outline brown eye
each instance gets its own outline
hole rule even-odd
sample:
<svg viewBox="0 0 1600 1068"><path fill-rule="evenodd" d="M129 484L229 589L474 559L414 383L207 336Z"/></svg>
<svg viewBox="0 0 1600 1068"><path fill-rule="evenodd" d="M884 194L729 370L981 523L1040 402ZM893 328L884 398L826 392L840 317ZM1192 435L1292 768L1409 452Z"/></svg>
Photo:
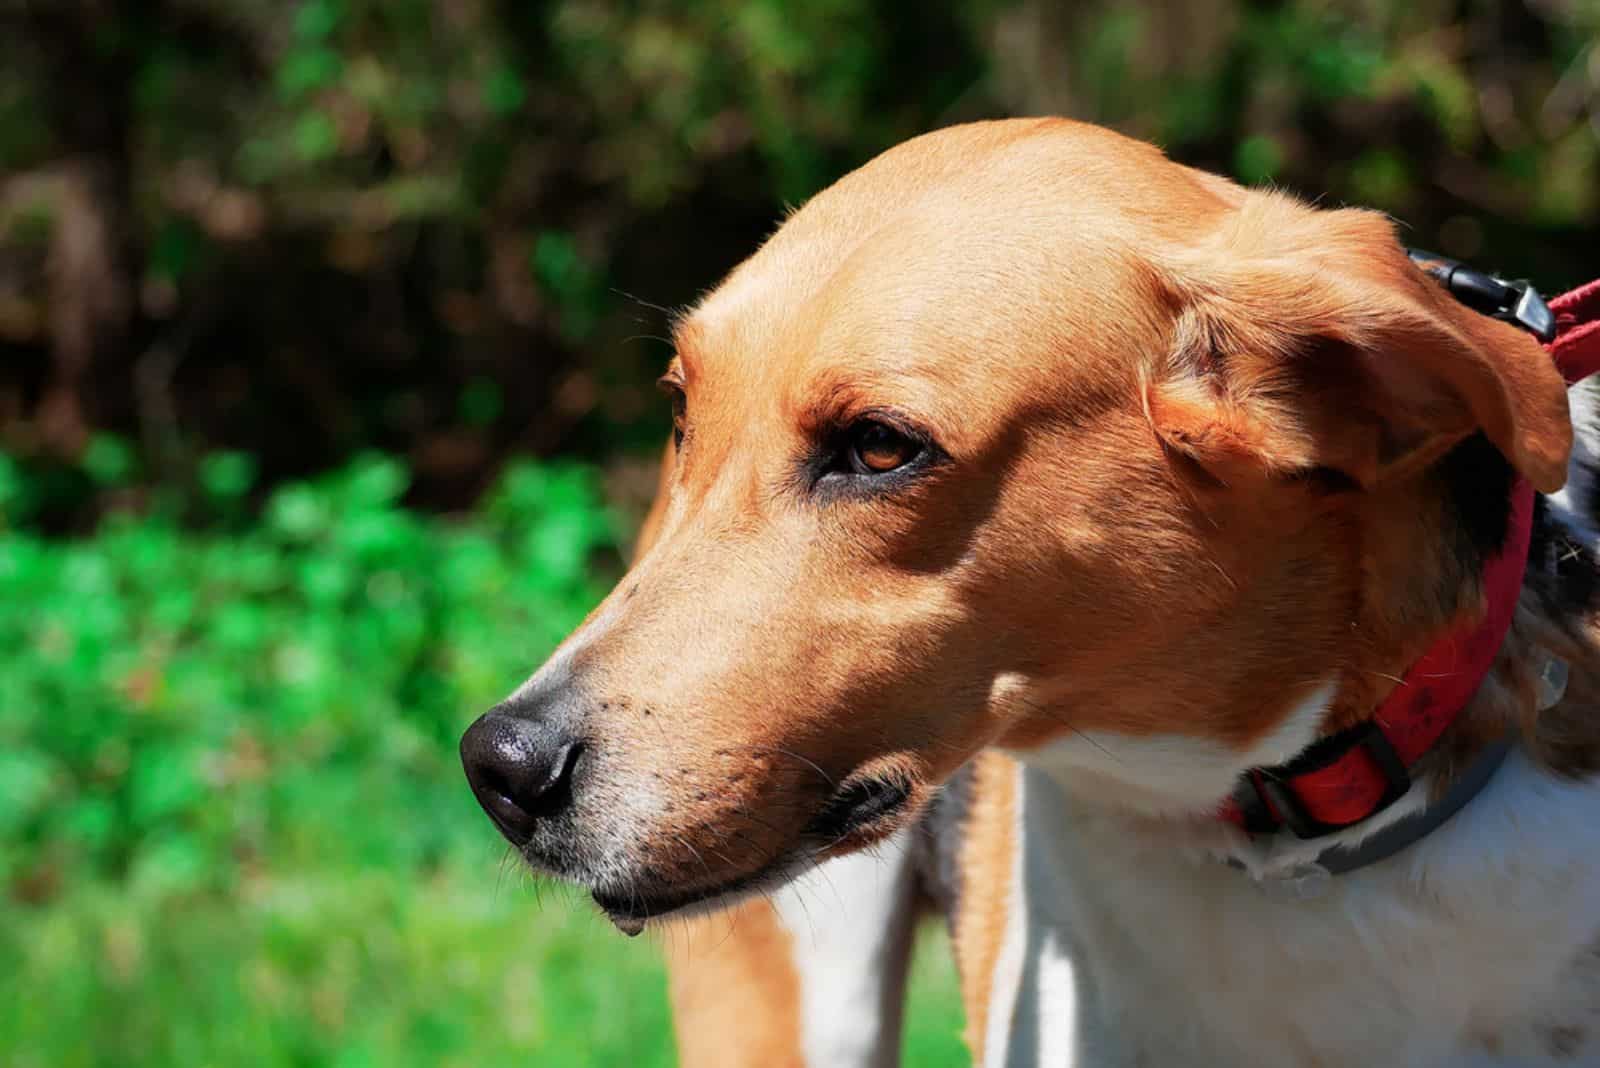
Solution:
<svg viewBox="0 0 1600 1068"><path fill-rule="evenodd" d="M873 420L865 420L851 429L850 457L853 465L859 472L866 474L878 474L890 472L907 464L917 457L922 450L921 445L887 424Z"/></svg>

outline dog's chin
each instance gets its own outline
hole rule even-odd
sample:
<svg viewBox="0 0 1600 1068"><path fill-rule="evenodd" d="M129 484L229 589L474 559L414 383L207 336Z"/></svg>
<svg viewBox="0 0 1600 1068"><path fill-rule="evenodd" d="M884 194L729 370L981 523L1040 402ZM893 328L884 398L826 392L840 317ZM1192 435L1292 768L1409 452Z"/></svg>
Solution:
<svg viewBox="0 0 1600 1068"><path fill-rule="evenodd" d="M797 855L787 859L782 857L750 873L717 883L686 889L657 887L620 892L608 890L591 890L591 898L619 931L631 937L643 932L647 924L669 918L688 918L720 911L734 905L748 897L773 890L790 881L805 866L802 857Z"/></svg>
<svg viewBox="0 0 1600 1068"><path fill-rule="evenodd" d="M648 923L669 917L686 918L724 910L751 896L779 888L821 860L854 852L883 840L910 821L921 804L917 791L897 783L877 780L845 784L826 802L801 834L797 843L752 871L692 887L631 886L623 890L591 889L591 897L616 927L629 937L641 933Z"/></svg>

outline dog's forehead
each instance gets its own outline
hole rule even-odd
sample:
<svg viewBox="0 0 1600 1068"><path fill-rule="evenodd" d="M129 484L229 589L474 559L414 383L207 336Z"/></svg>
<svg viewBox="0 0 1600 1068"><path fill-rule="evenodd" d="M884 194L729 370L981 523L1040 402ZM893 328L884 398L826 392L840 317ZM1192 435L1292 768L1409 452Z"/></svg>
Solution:
<svg viewBox="0 0 1600 1068"><path fill-rule="evenodd" d="M773 258L712 295L680 331L681 349L716 393L748 403L757 396L788 399L796 411L836 391L859 391L872 403L903 407L941 423L977 415L988 407L1004 413L1016 396L1123 378L1130 372L1141 320L1152 337L1157 300L1137 295L1146 280L1135 249L1103 222L1059 211L1020 218L994 209L957 212L954 205L931 202L852 242L838 241L832 268L801 280L783 257Z"/></svg>
<svg viewBox="0 0 1600 1068"><path fill-rule="evenodd" d="M1100 382L1127 372L1130 355L1163 328L1146 253L1187 236L1225 205L1195 172L1166 161L1157 151L1106 132L1062 122L1031 126L951 131L916 140L887 153L815 197L701 303L678 331L683 358L747 398L754 389L765 395L859 376L885 383L925 380L946 396L991 397L1075 378Z"/></svg>

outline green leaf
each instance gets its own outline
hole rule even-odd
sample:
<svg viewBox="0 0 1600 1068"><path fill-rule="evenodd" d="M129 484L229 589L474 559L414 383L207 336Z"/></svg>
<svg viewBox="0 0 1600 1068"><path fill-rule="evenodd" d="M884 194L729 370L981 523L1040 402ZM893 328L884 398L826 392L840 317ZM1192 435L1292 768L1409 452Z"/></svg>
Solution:
<svg viewBox="0 0 1600 1068"><path fill-rule="evenodd" d="M109 487L123 484L132 478L136 467L133 449L125 440L109 434L97 434L91 438L81 460L84 471L98 484Z"/></svg>
<svg viewBox="0 0 1600 1068"><path fill-rule="evenodd" d="M1284 163L1283 150L1275 138L1264 134L1255 134L1241 141L1235 153L1234 162L1234 172L1243 183L1252 184L1270 181L1278 174Z"/></svg>
<svg viewBox="0 0 1600 1068"><path fill-rule="evenodd" d="M20 466L14 459L0 451L0 524L17 522L21 517L24 503L29 496L27 484Z"/></svg>
<svg viewBox="0 0 1600 1068"><path fill-rule="evenodd" d="M515 69L508 65L501 65L492 70L482 84L482 98L486 107L496 116L505 116L516 112L525 103L528 93L525 81Z"/></svg>
<svg viewBox="0 0 1600 1068"><path fill-rule="evenodd" d="M209 856L202 842L192 835L174 834L157 840L140 855L128 879L135 897L155 897L183 892L201 882L216 859Z"/></svg>
<svg viewBox="0 0 1600 1068"><path fill-rule="evenodd" d="M43 804L51 792L52 780L51 765L43 754L26 750L10 751L0 749L0 828L21 826L32 814L35 808Z"/></svg>
<svg viewBox="0 0 1600 1068"><path fill-rule="evenodd" d="M457 405L461 420L469 425L481 427L490 425L498 418L503 408L503 398L500 386L492 380L484 378L471 380L463 389ZM0 507L3 507L3 471L0 471Z"/></svg>
<svg viewBox="0 0 1600 1068"><path fill-rule="evenodd" d="M1404 158L1396 152L1380 149L1362 153L1351 167L1350 180L1354 194L1361 202L1378 208L1397 209L1406 202L1413 190L1414 184Z"/></svg>
<svg viewBox="0 0 1600 1068"><path fill-rule="evenodd" d="M330 520L330 515L321 497L313 487L302 484L291 484L276 491L268 503L266 514L269 529L293 541L310 540L325 530Z"/></svg>
<svg viewBox="0 0 1600 1068"><path fill-rule="evenodd" d="M249 454L235 451L211 453L201 461L199 475L202 488L208 496L221 501L231 501L247 494L256 480L256 461Z"/></svg>
<svg viewBox="0 0 1600 1068"><path fill-rule="evenodd" d="M142 830L178 813L202 795L203 787L197 776L191 752L187 747L162 747L142 751L134 755L129 778L129 800L131 817Z"/></svg>
<svg viewBox="0 0 1600 1068"><path fill-rule="evenodd" d="M336 153L338 145L337 129L331 117L319 110L305 113L295 123L293 137L296 152L306 162L315 162L327 159Z"/></svg>
<svg viewBox="0 0 1600 1068"><path fill-rule="evenodd" d="M599 272L585 259L572 235L564 231L547 230L535 237L531 260L534 277L556 302L561 312L563 333L572 341L582 340L591 333L603 307L606 290Z"/></svg>
<svg viewBox="0 0 1600 1068"><path fill-rule="evenodd" d="M376 454L366 454L353 464L346 478L345 491L349 502L365 509L383 509L397 502L409 484L409 476L404 466L394 459Z"/></svg>
<svg viewBox="0 0 1600 1068"><path fill-rule="evenodd" d="M296 11L293 22L293 31L298 38L309 41L322 41L331 37L344 21L345 6L342 0L305 0Z"/></svg>
<svg viewBox="0 0 1600 1068"><path fill-rule="evenodd" d="M154 275L172 282L181 282L195 270L204 253L207 241L203 232L190 219L175 217L165 221L158 230L148 256L148 269Z"/></svg>
<svg viewBox="0 0 1600 1068"><path fill-rule="evenodd" d="M320 46L310 46L296 49L288 53L276 72L275 79L278 90L288 99L295 99L338 82L344 68L342 56L330 49Z"/></svg>

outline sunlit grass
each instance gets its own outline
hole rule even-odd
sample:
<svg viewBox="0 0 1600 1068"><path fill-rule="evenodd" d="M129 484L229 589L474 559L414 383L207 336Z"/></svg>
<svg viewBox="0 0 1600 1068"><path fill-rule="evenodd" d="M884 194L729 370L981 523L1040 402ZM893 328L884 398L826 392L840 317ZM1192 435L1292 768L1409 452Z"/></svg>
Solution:
<svg viewBox="0 0 1600 1068"><path fill-rule="evenodd" d="M492 1063L647 1067L674 1063L664 972L651 938L625 939L573 893L486 865L482 870L456 868L421 877L393 871L322 872L247 881L234 899L140 898L108 885L75 888L45 906L7 908L0 922L0 1061L13 1068L71 1068L75 1066L300 1065L473 1068ZM905 1048L909 1065L963 1065L959 1003L943 935L930 929L916 964Z"/></svg>

